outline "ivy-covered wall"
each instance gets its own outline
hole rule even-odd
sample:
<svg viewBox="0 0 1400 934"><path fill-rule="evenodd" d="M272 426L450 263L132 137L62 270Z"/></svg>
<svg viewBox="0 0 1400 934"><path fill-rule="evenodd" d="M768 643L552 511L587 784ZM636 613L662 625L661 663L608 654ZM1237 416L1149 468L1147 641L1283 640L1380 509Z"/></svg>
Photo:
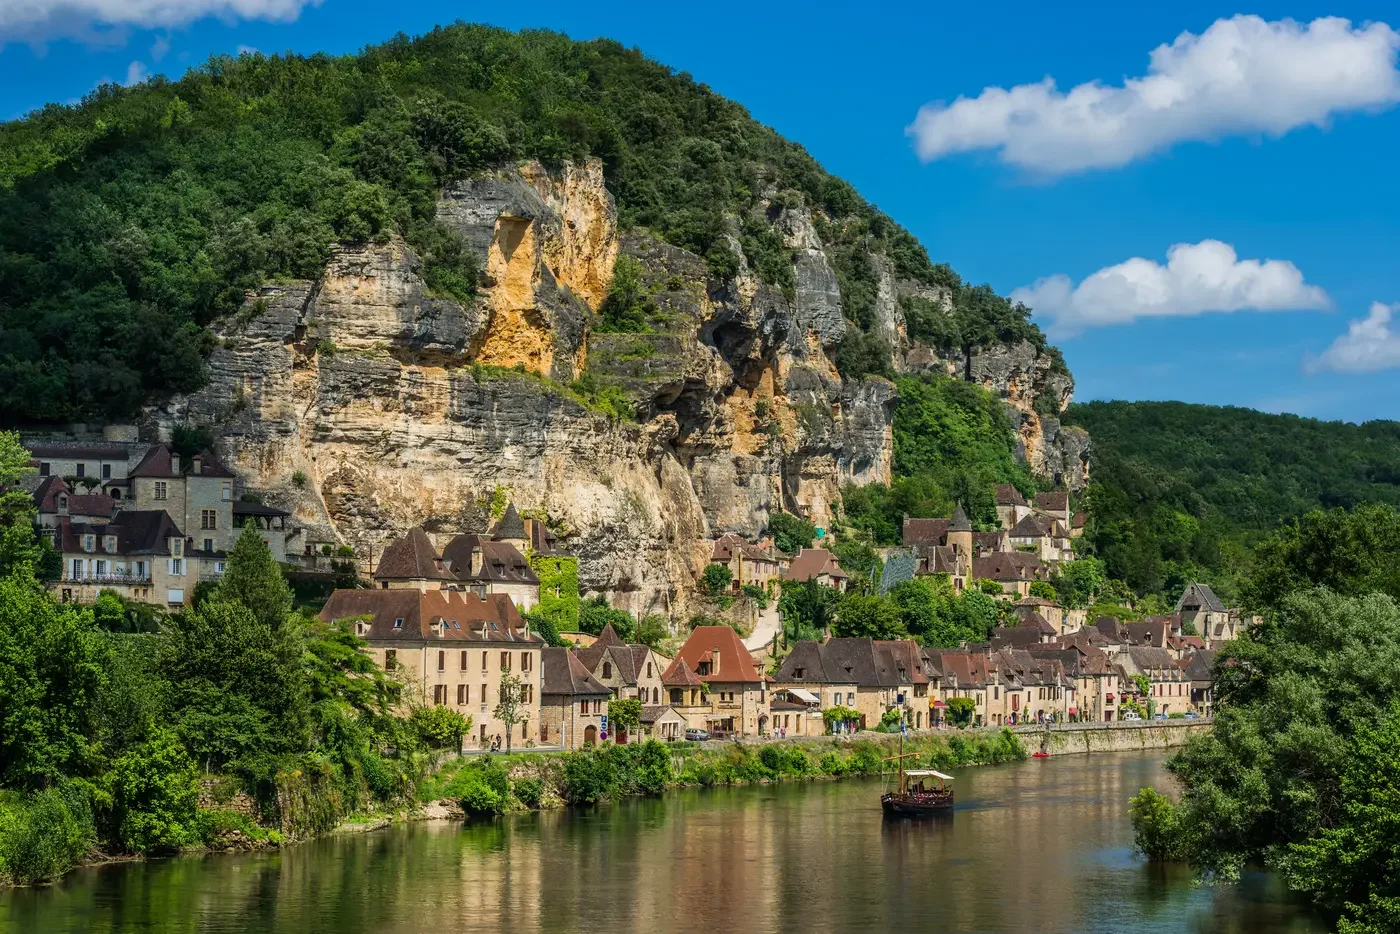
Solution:
<svg viewBox="0 0 1400 934"><path fill-rule="evenodd" d="M531 554L529 561L540 581L540 600L538 612L559 631L578 631L580 612L580 600L578 582L578 558L573 556L546 556Z"/></svg>

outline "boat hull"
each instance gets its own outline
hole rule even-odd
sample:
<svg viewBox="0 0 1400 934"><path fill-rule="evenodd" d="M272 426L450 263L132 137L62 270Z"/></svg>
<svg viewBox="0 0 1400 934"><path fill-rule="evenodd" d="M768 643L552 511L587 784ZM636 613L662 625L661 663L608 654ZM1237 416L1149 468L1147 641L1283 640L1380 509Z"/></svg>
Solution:
<svg viewBox="0 0 1400 934"><path fill-rule="evenodd" d="M894 817L918 817L950 812L954 803L953 795L951 791L938 795L925 794L921 795L898 794L888 793L882 796L881 801L884 815Z"/></svg>

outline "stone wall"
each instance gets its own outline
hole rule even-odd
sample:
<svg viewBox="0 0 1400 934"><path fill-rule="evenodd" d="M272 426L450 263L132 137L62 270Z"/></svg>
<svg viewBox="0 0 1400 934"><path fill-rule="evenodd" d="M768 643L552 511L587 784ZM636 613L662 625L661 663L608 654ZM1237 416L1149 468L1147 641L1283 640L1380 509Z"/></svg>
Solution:
<svg viewBox="0 0 1400 934"><path fill-rule="evenodd" d="M1048 752L1053 755L1081 753L1112 752L1163 749L1184 745L1191 736L1202 734L1212 727L1209 719L1182 720L1112 723L1061 724L1052 726L1048 732ZM1047 733L1042 727L1028 725L1014 728L1031 753L1040 749L1040 738Z"/></svg>

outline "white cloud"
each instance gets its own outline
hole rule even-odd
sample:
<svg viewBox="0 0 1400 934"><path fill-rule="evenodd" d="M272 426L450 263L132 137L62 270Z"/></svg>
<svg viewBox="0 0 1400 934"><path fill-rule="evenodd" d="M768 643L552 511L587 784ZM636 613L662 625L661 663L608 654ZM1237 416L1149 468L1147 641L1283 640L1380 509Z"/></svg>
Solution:
<svg viewBox="0 0 1400 934"><path fill-rule="evenodd" d="M1400 367L1400 333L1392 328L1392 319L1396 311L1400 310L1400 303L1393 305L1376 302L1371 305L1367 317L1351 321L1345 334L1341 335L1319 357L1305 359L1303 368L1310 373L1328 370L1338 372L1367 373Z"/></svg>
<svg viewBox="0 0 1400 934"><path fill-rule="evenodd" d="M152 46L150 52L153 62L159 63L163 57L167 54L170 48L171 44L168 36L158 36Z"/></svg>
<svg viewBox="0 0 1400 934"><path fill-rule="evenodd" d="M244 44L239 44L236 51L239 56L246 54L254 55L259 54L259 50L255 47Z"/></svg>
<svg viewBox="0 0 1400 934"><path fill-rule="evenodd" d="M169 28L183 26L203 18L212 16L230 20L244 19L279 21L294 20L305 6L317 6L322 0L0 0L0 42L16 39L38 42L51 38L70 37L92 40L111 38L112 32L130 28Z"/></svg>
<svg viewBox="0 0 1400 934"><path fill-rule="evenodd" d="M975 150L997 150L1002 162L1046 174L1061 174L1088 169L1120 166L1183 141L1207 141L1240 134L1282 135L1305 124L1323 126L1334 114L1387 107L1400 100L1400 34L1382 22L1355 28L1345 18L1319 18L1308 24L1242 15L1216 21L1200 37L1187 32L1150 52L1148 73L1112 87L1093 80L1061 93L1052 78L1011 88L988 87L978 97L924 105L908 131L924 161Z"/></svg>
<svg viewBox="0 0 1400 934"><path fill-rule="evenodd" d="M1057 274L1015 290L1010 297L1031 307L1039 318L1050 320L1050 335L1069 338L1087 328L1126 323L1145 317L1192 316L1213 312L1327 309L1331 301L1322 289L1305 283L1301 270L1286 260L1239 260L1233 247L1218 240L1205 240L1196 244L1177 244L1168 249L1166 266L1140 256L1095 272L1074 286L1067 275Z"/></svg>
<svg viewBox="0 0 1400 934"><path fill-rule="evenodd" d="M123 85L130 86L140 83L148 78L149 74L145 65L140 61L132 61L128 67L125 80Z"/></svg>

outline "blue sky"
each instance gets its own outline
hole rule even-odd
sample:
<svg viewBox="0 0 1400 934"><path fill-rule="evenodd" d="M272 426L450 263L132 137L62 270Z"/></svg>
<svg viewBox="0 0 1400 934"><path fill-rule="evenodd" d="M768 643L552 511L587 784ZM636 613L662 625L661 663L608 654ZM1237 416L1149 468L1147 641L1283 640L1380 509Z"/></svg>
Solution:
<svg viewBox="0 0 1400 934"><path fill-rule="evenodd" d="M1136 257L1164 265L1172 245L1221 241L1243 260L1277 260L1261 272L1245 269L1241 310L1189 313L1227 301L1198 282L1199 264L1182 266L1168 315L1106 324L1102 318L1127 317L1110 275L1105 289L1035 291L1037 317L1054 332L1078 381L1077 398L1179 399L1353 420L1396 417L1400 374L1400 337L1389 328L1390 306L1400 298L1400 173L1393 168L1400 145L1395 49L1386 22L1400 30L1395 4L1268 4L1246 9L1216 4L1078 6L1068 14L1045 4L871 6L858 12L837 3L593 6L538 1L511 7L430 2L398 5L360 0L190 0L182 6L218 14L173 25L153 0L36 0L31 8L57 11L46 23L23 18L8 0L0 2L0 115L12 118L50 101L73 101L101 82L157 71L175 76L207 55L251 49L343 52L459 18L512 28L545 27L580 39L609 35L707 83L807 149L916 234L935 259L1006 294L1060 274L1070 285ZM1257 56L1257 81L1238 99L1207 84L1200 102L1132 123L1131 101L1109 100L1106 111L1128 110L1125 125L1100 137L1057 123L1055 100L988 131L992 97L933 111L932 158L922 159L908 130L923 105L1054 79L1059 92L1095 79L1110 88L1147 73L1151 50L1241 13L1257 14L1263 24L1344 16L1354 30L1324 49L1311 31L1297 50L1268 35L1244 40ZM1185 81L1211 65L1187 56ZM1336 72L1369 60L1375 67L1341 79Z"/></svg>

